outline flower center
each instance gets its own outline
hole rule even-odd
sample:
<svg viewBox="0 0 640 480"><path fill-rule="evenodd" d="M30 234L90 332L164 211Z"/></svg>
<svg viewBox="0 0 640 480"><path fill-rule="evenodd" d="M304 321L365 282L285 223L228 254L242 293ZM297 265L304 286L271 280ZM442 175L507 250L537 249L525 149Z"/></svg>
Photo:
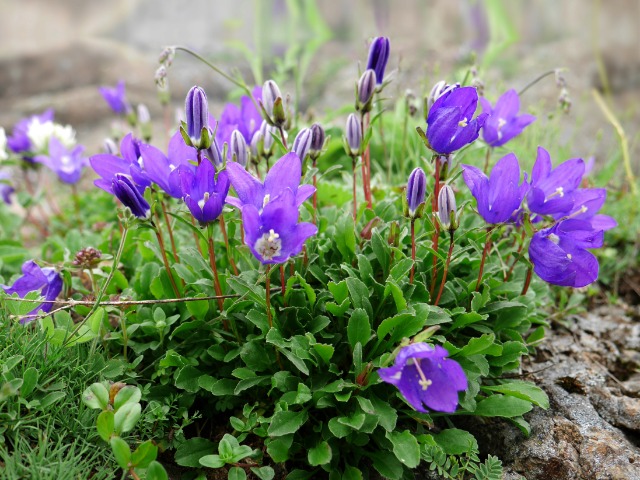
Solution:
<svg viewBox="0 0 640 480"><path fill-rule="evenodd" d="M198 201L198 205L202 211L206 203L209 199L210 198L210 194L209 192L205 192L203 196L203 198Z"/></svg>
<svg viewBox="0 0 640 480"><path fill-rule="evenodd" d="M499 118L498 121L498 130L499 130L507 124L506 120L502 118Z"/></svg>
<svg viewBox="0 0 640 480"><path fill-rule="evenodd" d="M559 242L559 238L557 234L552 233L550 234L549 234L547 238L553 242L553 243L557 245Z"/></svg>
<svg viewBox="0 0 640 480"><path fill-rule="evenodd" d="M282 248L282 242L279 235L271 228L268 233L263 234L256 242L254 247L257 253L265 260L270 260L280 255Z"/></svg>
<svg viewBox="0 0 640 480"><path fill-rule="evenodd" d="M420 364L420 360L418 359L414 359L414 364L419 375L421 379L419 380L419 384L424 392L425 391L426 391L430 385L432 385L432 381L426 378L426 376L422 370Z"/></svg>
<svg viewBox="0 0 640 480"><path fill-rule="evenodd" d="M468 126L468 120L466 116L465 118L460 121L459 121L458 125L463 128Z"/></svg>

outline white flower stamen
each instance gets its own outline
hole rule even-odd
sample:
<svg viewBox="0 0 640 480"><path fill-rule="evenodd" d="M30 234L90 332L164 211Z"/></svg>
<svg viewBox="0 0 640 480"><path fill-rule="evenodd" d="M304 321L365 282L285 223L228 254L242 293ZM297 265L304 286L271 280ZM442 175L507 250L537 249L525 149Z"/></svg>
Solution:
<svg viewBox="0 0 640 480"><path fill-rule="evenodd" d="M264 233L256 242L254 246L257 253L265 260L271 260L280 255L282 248L282 242L278 233L277 233L271 228L268 233Z"/></svg>
<svg viewBox="0 0 640 480"><path fill-rule="evenodd" d="M459 121L458 125L463 128L468 126L468 120L466 116L463 120Z"/></svg>
<svg viewBox="0 0 640 480"><path fill-rule="evenodd" d="M432 381L426 378L426 376L422 370L420 366L420 360L418 359L414 359L414 364L419 375L421 379L419 380L419 384L424 392L425 391L426 391L430 385L432 385Z"/></svg>
<svg viewBox="0 0 640 480"><path fill-rule="evenodd" d="M210 198L210 194L209 192L205 192L203 196L203 198L198 201L198 206L203 210L206 203L209 199Z"/></svg>

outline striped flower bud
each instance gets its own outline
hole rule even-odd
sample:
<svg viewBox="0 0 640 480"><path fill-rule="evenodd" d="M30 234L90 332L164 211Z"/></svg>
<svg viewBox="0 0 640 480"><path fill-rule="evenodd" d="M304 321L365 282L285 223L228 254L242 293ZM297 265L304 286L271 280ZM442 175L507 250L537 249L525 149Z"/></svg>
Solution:
<svg viewBox="0 0 640 480"><path fill-rule="evenodd" d="M368 69L362 75L357 85L357 109L366 112L371 111L372 101L376 86L376 74L374 70Z"/></svg>
<svg viewBox="0 0 640 480"><path fill-rule="evenodd" d="M294 152L297 154L301 161L303 161L309 152L311 146L312 138L312 133L311 129L307 128L302 128L298 133L293 143L292 150Z"/></svg>
<svg viewBox="0 0 640 480"><path fill-rule="evenodd" d="M370 47L367 65L367 69L374 69L376 76L376 81L378 85L382 84L386 67L388 61L390 50L390 43L388 37L376 37L372 42Z"/></svg>
<svg viewBox="0 0 640 480"><path fill-rule="evenodd" d="M356 115L352 113L348 116L346 127L346 137L348 145L350 152L350 154L354 156L359 155L362 141L362 134L359 121Z"/></svg>
<svg viewBox="0 0 640 480"><path fill-rule="evenodd" d="M321 152L323 148L325 141L325 132L321 125L315 122L310 128L312 133L312 137L310 150L310 154L313 159L317 159Z"/></svg>
<svg viewBox="0 0 640 480"><path fill-rule="evenodd" d="M139 218L148 219L150 214L150 206L136 187L129 176L122 174L116 173L112 181L112 189L114 194L125 206L129 208L134 215Z"/></svg>
<svg viewBox="0 0 640 480"><path fill-rule="evenodd" d="M441 186L438 197L438 217L440 222L443 227L449 230L455 230L457 227L457 221L456 217L457 213L457 209L455 195L453 189L448 185L446 184Z"/></svg>
<svg viewBox="0 0 640 480"><path fill-rule="evenodd" d="M408 213L411 218L416 218L420 216L418 210L424 203L426 198L426 183L427 181L425 172L420 167L416 167L410 174L407 185L407 197Z"/></svg>
<svg viewBox="0 0 640 480"><path fill-rule="evenodd" d="M230 142L230 153L232 160L238 163L243 166L247 166L248 154L248 147L244 138L244 137L240 131L236 129L232 132Z"/></svg>
<svg viewBox="0 0 640 480"><path fill-rule="evenodd" d="M185 105L186 132L194 147L203 150L209 147L203 139L202 136L203 129L209 129L208 105L206 95L203 89L197 86L195 86L190 89L186 98Z"/></svg>

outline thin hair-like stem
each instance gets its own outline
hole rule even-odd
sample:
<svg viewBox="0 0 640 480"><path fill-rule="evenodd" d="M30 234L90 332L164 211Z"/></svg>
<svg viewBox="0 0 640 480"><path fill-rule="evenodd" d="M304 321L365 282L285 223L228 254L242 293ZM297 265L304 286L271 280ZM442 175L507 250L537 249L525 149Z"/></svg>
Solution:
<svg viewBox="0 0 640 480"><path fill-rule="evenodd" d="M233 252L230 248L224 217L225 216L221 213L219 217L219 221L220 229L224 239L227 252L228 259L231 266L234 272L235 277L239 275L238 270L233 256Z"/></svg>
<svg viewBox="0 0 640 480"><path fill-rule="evenodd" d="M494 227L488 227L487 232L485 244L482 255L475 291L479 291L480 286L482 281L482 277L485 263L487 255L491 248L491 235Z"/></svg>
<svg viewBox="0 0 640 480"><path fill-rule="evenodd" d="M410 276L410 284L413 284L414 280L415 268L416 250L415 239L415 219L411 218L411 256L413 263L411 267Z"/></svg>
<svg viewBox="0 0 640 480"><path fill-rule="evenodd" d="M454 246L454 236L452 231L450 234L450 244L446 261L438 293L434 303L437 307L441 298L446 281L449 267L451 259Z"/></svg>
<svg viewBox="0 0 640 480"><path fill-rule="evenodd" d="M213 239L213 230L212 225L209 225L208 232L208 243L209 259L213 274L214 288L216 293L219 312L222 314L224 308L223 305L222 292L217 269ZM223 327L225 331L228 331L228 324L226 320L227 319L223 319Z"/></svg>

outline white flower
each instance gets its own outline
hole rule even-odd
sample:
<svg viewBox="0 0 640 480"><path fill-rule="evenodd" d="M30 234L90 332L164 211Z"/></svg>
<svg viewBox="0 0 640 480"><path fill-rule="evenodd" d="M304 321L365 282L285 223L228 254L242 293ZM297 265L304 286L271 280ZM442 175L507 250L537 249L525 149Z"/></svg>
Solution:
<svg viewBox="0 0 640 480"><path fill-rule="evenodd" d="M6 151L7 144L7 140L5 132L3 128L0 128L0 161L5 160L8 158L7 149Z"/></svg>
<svg viewBox="0 0 640 480"><path fill-rule="evenodd" d="M27 134L33 147L33 152L47 152L50 138L54 136L60 141L63 146L69 149L75 146L75 132L69 124L65 126L49 121L41 122L39 118L35 118L28 124Z"/></svg>

